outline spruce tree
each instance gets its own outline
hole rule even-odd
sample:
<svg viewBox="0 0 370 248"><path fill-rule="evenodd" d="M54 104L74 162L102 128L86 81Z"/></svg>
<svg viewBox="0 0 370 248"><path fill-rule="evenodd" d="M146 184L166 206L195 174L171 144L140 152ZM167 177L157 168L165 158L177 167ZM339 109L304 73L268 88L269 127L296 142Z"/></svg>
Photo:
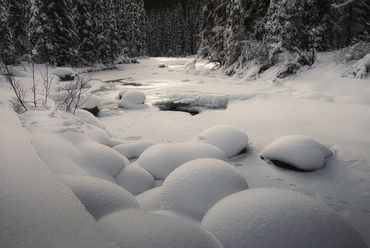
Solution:
<svg viewBox="0 0 370 248"><path fill-rule="evenodd" d="M6 65L15 64L16 62L16 52L14 44L14 38L12 34L11 30L9 26L9 10L8 5L6 0L0 0L0 32L2 36L0 40L0 63L4 63Z"/></svg>

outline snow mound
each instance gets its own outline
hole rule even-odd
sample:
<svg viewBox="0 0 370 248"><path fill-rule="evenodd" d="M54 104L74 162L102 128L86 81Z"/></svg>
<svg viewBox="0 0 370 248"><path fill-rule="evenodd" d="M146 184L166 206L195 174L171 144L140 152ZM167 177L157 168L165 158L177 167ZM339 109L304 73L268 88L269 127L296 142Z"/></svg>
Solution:
<svg viewBox="0 0 370 248"><path fill-rule="evenodd" d="M82 121L85 123L92 125L101 129L106 130L106 128L102 122L92 114L88 111L80 109L79 109L73 114L76 116Z"/></svg>
<svg viewBox="0 0 370 248"><path fill-rule="evenodd" d="M177 143L173 144L158 144L150 147L140 156L138 160L138 164L145 169L154 176L155 179L164 179L173 171L178 167L183 164L189 161L200 158L214 158L223 160L227 160L227 159L223 152L214 146L204 143Z"/></svg>
<svg viewBox="0 0 370 248"><path fill-rule="evenodd" d="M154 186L154 179L152 175L144 169L141 167L135 164L130 164L132 165L127 166L116 176L116 180L118 184L134 195L137 195L146 191L153 188Z"/></svg>
<svg viewBox="0 0 370 248"><path fill-rule="evenodd" d="M53 74L57 76L63 81L73 80L76 74L74 70L70 68L64 67L60 68L58 68L54 70Z"/></svg>
<svg viewBox="0 0 370 248"><path fill-rule="evenodd" d="M225 155L229 158L233 157L238 155L247 149L248 143L248 137L241 129L230 126L222 125L218 126L212 127L204 131L196 137L194 138L193 142L204 142L215 146L225 153Z"/></svg>
<svg viewBox="0 0 370 248"><path fill-rule="evenodd" d="M85 168L90 172L90 175L100 178L115 182L114 178L123 168L129 164L128 159L123 156L113 149L107 146L98 143L92 142L86 142L81 144L80 148L83 152L86 158L82 165Z"/></svg>
<svg viewBox="0 0 370 248"><path fill-rule="evenodd" d="M109 141L109 146L114 148L116 146L123 144L123 141L119 139L115 138L111 138Z"/></svg>
<svg viewBox="0 0 370 248"><path fill-rule="evenodd" d="M244 177L231 165L223 161L215 159L211 159L206 158L191 161L181 166L171 173L166 179L163 185L163 190L160 196L161 209L172 210L183 214L195 219L201 220L205 213L215 204L222 199L227 196L243 190L248 189L248 185Z"/></svg>
<svg viewBox="0 0 370 248"><path fill-rule="evenodd" d="M146 140L142 140L137 142L129 144L124 144L118 145L114 147L113 148L121 154L127 158L130 159L138 158L145 150L151 146L152 146L156 143L154 141Z"/></svg>
<svg viewBox="0 0 370 248"><path fill-rule="evenodd" d="M89 97L88 97L81 107L82 108L89 109L93 109L99 106L99 105L101 101L102 100L98 97L93 95Z"/></svg>
<svg viewBox="0 0 370 248"><path fill-rule="evenodd" d="M341 76L351 78L358 79L366 79L368 74L370 71L370 53L363 58L361 59L356 63Z"/></svg>
<svg viewBox="0 0 370 248"><path fill-rule="evenodd" d="M214 236L195 224L191 224L174 218L153 214L138 210L124 210L107 216L98 221L98 227L109 237L116 241L119 246L126 248L146 248L150 247L171 248L222 248L222 245L214 237Z"/></svg>
<svg viewBox="0 0 370 248"><path fill-rule="evenodd" d="M152 189L151 189L140 194L136 196L137 201L138 201L141 208L142 209L146 211L155 211L160 209L160 195L162 191L162 187L156 187Z"/></svg>
<svg viewBox="0 0 370 248"><path fill-rule="evenodd" d="M296 192L280 189L273 189L264 188L248 190L234 194L222 200L213 207L205 216L201 225L215 235L225 248L238 248L243 247L264 248L268 247L283 248L330 248L334 247L339 248L346 248L350 247L365 248L366 246L359 234L340 216L333 210L329 207L307 196Z"/></svg>
<svg viewBox="0 0 370 248"><path fill-rule="evenodd" d="M79 199L89 213L96 219L100 219L100 218L113 212L119 211L125 209L132 209L139 208L139 204L133 195L132 195L124 189L116 184L112 183L108 181L96 178L83 176L60 176L62 182L66 184L74 193Z"/></svg>
<svg viewBox="0 0 370 248"><path fill-rule="evenodd" d="M127 92L121 96L123 97L119 103L119 107L121 107L127 109L141 109L146 108L149 106L145 104L146 97L144 93L137 91L129 91L131 92Z"/></svg>
<svg viewBox="0 0 370 248"><path fill-rule="evenodd" d="M313 171L319 169L321 169L325 166L326 160L328 157L332 156L332 152L325 146L314 140L305 136L295 135L280 138L271 143L262 151L261 156L262 159L268 160L277 165L288 168L292 168L297 170L306 171Z"/></svg>

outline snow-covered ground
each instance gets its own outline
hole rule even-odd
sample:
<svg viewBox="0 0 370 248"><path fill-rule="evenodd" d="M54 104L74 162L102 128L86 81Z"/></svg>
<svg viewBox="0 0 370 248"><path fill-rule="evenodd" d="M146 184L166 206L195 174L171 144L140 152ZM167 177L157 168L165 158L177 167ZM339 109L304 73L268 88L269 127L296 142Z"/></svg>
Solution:
<svg viewBox="0 0 370 248"><path fill-rule="evenodd" d="M26 142L29 150L31 139L34 150L31 155L39 163L44 163L49 166L48 174L85 176L92 175L113 182L118 182L129 175L142 181L142 188L136 194L163 183L161 176L148 174L142 167L150 171L141 159L130 165L122 154L105 146L114 146L120 143L134 143L138 150L143 150L139 142L143 140L145 144L193 142L195 147L200 146L193 140L206 129L220 125L233 126L247 134L248 152L229 160L245 178L250 188L270 187L288 189L302 193L324 202L347 220L362 236L370 246L370 157L370 80L345 79L340 76L349 67L330 63L330 54L321 54L313 69L303 71L297 76L278 83L271 83L273 68L264 73L260 79L250 82L223 76L217 71L212 71L212 65L200 64L190 72L186 66L190 59L182 58L155 58L141 59L139 64L125 65L116 70L90 73L89 77L97 82L92 93L99 98L100 115L98 121L89 117L74 116L49 110L31 111L20 116L22 124L29 132L30 138L19 138L19 142ZM333 152L324 169L311 172L302 172L286 170L270 164L260 158L261 153L266 146L278 138L289 135L303 135L312 138L329 147ZM1 114L1 130L6 125L11 132L26 131L18 125L9 123L10 108L6 100L11 93L5 83L1 82L1 109L8 114ZM136 93L130 96L141 96L140 104L145 100L145 107L119 108L120 98L128 91L143 92L146 98ZM177 111L160 111L154 104L158 102L176 104L200 111L198 115ZM7 150L2 134L0 157L4 158ZM159 190L151 190L155 193L145 192L152 198L158 198ZM138 195L138 202L144 202L149 198ZM18 79L30 84L30 78L22 77ZM198 151L204 149L213 154L218 153L202 148L194 148ZM108 88L101 81L110 81ZM150 154L145 154L147 162L151 159ZM181 150L170 150L172 155ZM153 157L153 163L162 159ZM180 163L189 162L183 157ZM106 219L101 225L109 225ZM166 175L172 171L159 172ZM212 157L223 159L216 154ZM169 161L177 160L170 156ZM77 188L85 188L77 184Z"/></svg>

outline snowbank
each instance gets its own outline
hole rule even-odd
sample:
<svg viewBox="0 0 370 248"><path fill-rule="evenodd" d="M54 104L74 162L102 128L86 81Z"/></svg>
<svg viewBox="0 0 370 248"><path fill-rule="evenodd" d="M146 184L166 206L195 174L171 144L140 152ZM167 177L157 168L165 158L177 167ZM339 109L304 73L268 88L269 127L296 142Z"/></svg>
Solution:
<svg viewBox="0 0 370 248"><path fill-rule="evenodd" d="M174 218L158 215L136 210L125 210L107 216L103 218L98 222L98 226L119 245L123 248L147 248L151 247L170 248L222 248L222 245L209 233L195 224L191 224Z"/></svg>
<svg viewBox="0 0 370 248"><path fill-rule="evenodd" d="M214 146L204 143L177 143L173 144L158 144L150 147L141 155L137 161L139 165L145 169L154 176L155 179L164 179L173 171L178 167L183 164L189 161L200 158L214 158L223 160L227 160L227 159L223 152Z"/></svg>
<svg viewBox="0 0 370 248"><path fill-rule="evenodd" d="M79 109L73 114L76 116L82 121L88 124L92 125L101 129L105 130L106 128L102 122L91 113L88 111L80 109Z"/></svg>
<svg viewBox="0 0 370 248"><path fill-rule="evenodd" d="M141 167L135 164L130 164L132 165L127 166L116 176L116 180L118 184L134 195L137 195L146 191L153 188L154 186L154 179L152 175L144 169Z"/></svg>
<svg viewBox="0 0 370 248"><path fill-rule="evenodd" d="M225 153L225 155L229 158L236 156L247 149L248 143L248 137L243 131L238 128L230 126L222 125L212 127L204 131L196 137L194 138L193 142L203 142L208 143L215 146Z"/></svg>
<svg viewBox="0 0 370 248"><path fill-rule="evenodd" d="M146 108L149 106L145 104L146 97L144 93L137 91L131 91L122 95L122 98L120 102L119 103L119 107L121 107L127 109L141 109Z"/></svg>
<svg viewBox="0 0 370 248"><path fill-rule="evenodd" d="M370 70L370 54L368 54L357 62L349 69L343 74L343 77L346 77L358 79L366 79Z"/></svg>
<svg viewBox="0 0 370 248"><path fill-rule="evenodd" d="M141 140L134 143L128 144L121 144L114 147L113 148L121 154L127 158L130 159L138 158L145 150L151 146L153 146L156 142L148 140Z"/></svg>
<svg viewBox="0 0 370 248"><path fill-rule="evenodd" d="M146 211L155 211L160 209L160 195L162 191L162 187L160 186L146 191L136 196L137 201L138 201L141 208L142 209Z"/></svg>
<svg viewBox="0 0 370 248"><path fill-rule="evenodd" d="M52 248L73 247L88 247L92 248L111 247L117 247L102 234L96 227L95 220L89 215L75 196L68 187L58 182L57 178L51 174L48 168L39 157L31 144L30 136L21 125L19 119L13 111L0 107L1 124L0 133L0 211L1 215L0 228L0 247L22 247L33 248L48 247Z"/></svg>
<svg viewBox="0 0 370 248"><path fill-rule="evenodd" d="M113 212L119 211L125 209L132 209L139 208L139 205L135 197L118 185L105 180L100 179L91 177L79 176L60 176L61 181L67 185L74 193L79 199L89 213L96 219L100 219L100 218Z"/></svg>
<svg viewBox="0 0 370 248"><path fill-rule="evenodd" d="M222 200L213 207L205 216L201 225L215 235L225 248L236 248L245 247L264 248L268 247L283 248L330 248L334 247L339 248L346 248L350 247L365 248L366 246L359 234L340 216L329 207L302 194L281 189L264 188L249 190L237 193Z"/></svg>
<svg viewBox="0 0 370 248"><path fill-rule="evenodd" d="M195 219L201 220L205 213L217 202L227 196L243 190L248 189L248 185L244 177L231 165L223 161L215 159L197 159L184 164L171 173L166 179L163 185L163 189L160 198L161 209L172 210L189 216Z"/></svg>
<svg viewBox="0 0 370 248"><path fill-rule="evenodd" d="M325 166L326 160L328 157L332 156L332 152L325 146L314 140L308 137L297 135L293 135L280 138L271 143L263 150L261 154L261 158L265 159L270 161L277 165L290 168L291 167L299 170L306 171L312 171L316 170L321 169Z"/></svg>

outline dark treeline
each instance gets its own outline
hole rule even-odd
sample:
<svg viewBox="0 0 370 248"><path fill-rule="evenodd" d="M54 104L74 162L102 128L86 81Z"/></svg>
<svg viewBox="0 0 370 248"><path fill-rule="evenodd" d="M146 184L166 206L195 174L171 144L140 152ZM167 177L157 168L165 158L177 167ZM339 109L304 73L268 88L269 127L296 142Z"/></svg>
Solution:
<svg viewBox="0 0 370 248"><path fill-rule="evenodd" d="M145 8L147 15L147 36L148 52L150 56L181 56L192 55L196 53L199 46L202 8L207 0L145 0Z"/></svg>
<svg viewBox="0 0 370 248"><path fill-rule="evenodd" d="M96 0L92 1L82 0L0 0L0 32L2 36L0 42L0 59L7 64L12 64L16 63L25 56L33 54L34 61L41 63L49 63L59 65L77 65L99 63L109 63L122 54L133 56L144 54L146 49L144 28L145 22L145 14L142 0Z"/></svg>

